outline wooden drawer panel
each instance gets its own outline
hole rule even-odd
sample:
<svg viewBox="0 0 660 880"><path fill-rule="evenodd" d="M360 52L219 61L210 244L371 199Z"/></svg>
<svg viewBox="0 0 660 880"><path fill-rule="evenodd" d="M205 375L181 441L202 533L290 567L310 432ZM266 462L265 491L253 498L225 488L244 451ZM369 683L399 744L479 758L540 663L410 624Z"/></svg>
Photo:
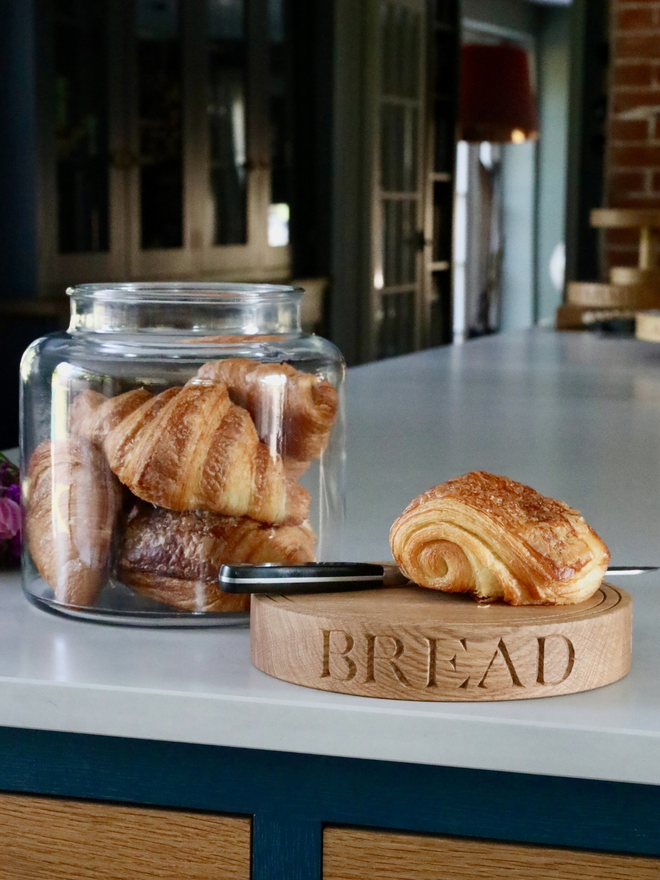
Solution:
<svg viewBox="0 0 660 880"><path fill-rule="evenodd" d="M242 818L61 799L4 794L0 798L0 880L111 880L182 880L250 880L250 818Z"/></svg>
<svg viewBox="0 0 660 880"><path fill-rule="evenodd" d="M328 827L323 832L323 880L364 880L375 877L379 880L533 880L587 880L592 877L601 880L660 880L660 859L613 855L591 852L422 835Z"/></svg>

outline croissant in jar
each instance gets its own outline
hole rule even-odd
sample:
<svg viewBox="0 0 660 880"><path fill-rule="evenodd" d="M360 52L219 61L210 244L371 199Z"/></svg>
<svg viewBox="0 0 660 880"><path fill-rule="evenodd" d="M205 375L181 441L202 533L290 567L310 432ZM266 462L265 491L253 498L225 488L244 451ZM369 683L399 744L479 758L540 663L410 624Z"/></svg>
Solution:
<svg viewBox="0 0 660 880"><path fill-rule="evenodd" d="M540 604L571 604L584 601L594 593L602 581L610 559L608 548L578 512L562 502L544 496L524 485L508 478L481 472L472 472L430 489L412 502L394 523L390 532L390 544L394 558L405 573L418 585L449 592L469 592L482 599L500 599L513 605Z"/></svg>
<svg viewBox="0 0 660 880"><path fill-rule="evenodd" d="M124 583L143 595L161 602L190 611L240 611L249 608L249 595L225 593L218 588L218 576L223 563L269 563L292 564L313 561L315 536L307 523L299 525L269 526L244 517L228 517L206 512L175 512L143 505L126 529L120 554L119 575Z"/></svg>
<svg viewBox="0 0 660 880"><path fill-rule="evenodd" d="M329 442L331 430L337 418L339 400L337 391L330 382L315 375L304 373L285 363L265 363L243 358L232 358L205 363L198 371L199 378L225 384L234 403L247 409L253 418L260 439L272 449L276 449L284 458L307 462L320 457Z"/></svg>
<svg viewBox="0 0 660 880"><path fill-rule="evenodd" d="M90 389L84 389L75 398L69 412L69 424L71 433L83 436L101 447L105 439L110 432L141 405L151 399L152 395L145 388L138 388L110 398Z"/></svg>
<svg viewBox="0 0 660 880"><path fill-rule="evenodd" d="M230 516L247 516L266 523L301 522L307 518L310 500L307 492L286 474L281 457L259 441L253 421L247 411L231 402L225 385L192 379L185 386L172 388L146 400L112 428L105 438L103 445L110 467L119 479L135 496L154 505L176 511L203 510Z"/></svg>
<svg viewBox="0 0 660 880"><path fill-rule="evenodd" d="M106 462L102 452L87 440L79 436L63 440L42 442L32 455L27 472L26 533L30 553L41 576L52 588L58 600L66 604L87 606L93 604L106 576L114 526L121 502L121 491Z"/></svg>

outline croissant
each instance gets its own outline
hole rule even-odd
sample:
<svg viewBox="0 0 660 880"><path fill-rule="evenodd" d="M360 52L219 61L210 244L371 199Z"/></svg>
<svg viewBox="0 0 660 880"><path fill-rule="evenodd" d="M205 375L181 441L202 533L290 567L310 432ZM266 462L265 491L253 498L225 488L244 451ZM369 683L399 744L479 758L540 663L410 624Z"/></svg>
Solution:
<svg viewBox="0 0 660 880"><path fill-rule="evenodd" d="M119 479L136 496L155 505L177 511L204 510L231 516L247 516L266 523L300 522L307 518L310 500L308 493L285 473L282 458L259 441L253 421L246 410L233 404L224 385L192 380L182 388L171 388L145 401L108 433L103 445L110 467ZM121 406L121 397L109 400Z"/></svg>
<svg viewBox="0 0 660 880"><path fill-rule="evenodd" d="M511 479L482 472L472 472L434 487L410 503L390 529L390 543L393 556L404 572L418 585L449 592L472 592L479 598L500 599L513 605L540 604L574 604L588 599L601 583L610 559L609 550L577 511L562 502L548 498Z"/></svg>
<svg viewBox="0 0 660 880"><path fill-rule="evenodd" d="M100 446L104 441L108 433L141 405L151 399L152 395L144 388L139 388L108 399L98 392L87 388L78 394L74 400L69 413L69 423L71 433L83 436Z"/></svg>
<svg viewBox="0 0 660 880"><path fill-rule="evenodd" d="M199 378L225 384L234 403L247 409L254 421L260 439L273 450L277 450L285 458L307 461L319 458L326 447L338 413L338 393L329 381L300 371L285 363L267 364L244 358L233 358L206 363L200 368L197 374Z"/></svg>
<svg viewBox="0 0 660 880"><path fill-rule="evenodd" d="M314 560L315 535L307 523L297 526L268 526L245 517L227 517L205 512L178 513L158 508L143 506L129 524L124 537L118 574L125 584L155 600L191 611L237 611L249 608L249 596L225 593L218 588L218 574L223 563L300 563Z"/></svg>
<svg viewBox="0 0 660 880"><path fill-rule="evenodd" d="M53 589L57 599L66 604L88 606L93 604L105 579L114 526L120 506L121 490L107 465L101 451L84 438L72 437L66 440L42 442L31 457L27 473L26 532L29 549L39 574Z"/></svg>

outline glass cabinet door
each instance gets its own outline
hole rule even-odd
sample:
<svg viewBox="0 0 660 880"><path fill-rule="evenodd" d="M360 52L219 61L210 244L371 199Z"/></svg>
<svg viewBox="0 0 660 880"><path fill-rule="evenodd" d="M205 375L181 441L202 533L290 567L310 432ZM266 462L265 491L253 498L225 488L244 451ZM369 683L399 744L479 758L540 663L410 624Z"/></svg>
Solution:
<svg viewBox="0 0 660 880"><path fill-rule="evenodd" d="M126 170L129 198L127 224L129 232L129 276L136 278L169 276L191 271L185 192L185 152L184 54L182 0L135 0L128 5L126 47L128 133L131 148Z"/></svg>
<svg viewBox="0 0 660 880"><path fill-rule="evenodd" d="M116 212L124 207L123 182L112 163L112 154L117 142L118 121L112 109L116 104L117 70L115 48L116 30L112 27L111 0L44 0L40 7L41 25L39 36L39 105L40 181L39 218L42 261L40 265L41 287L59 290L73 279L113 277L123 270L126 255L125 240L112 225Z"/></svg>
<svg viewBox="0 0 660 880"><path fill-rule="evenodd" d="M425 29L426 13L424 0L378 0L376 84L376 119L374 123L375 156L373 164L375 177L372 232L373 286L373 327L372 356L380 359L413 351L421 346L423 307L421 245L423 222L423 134Z"/></svg>
<svg viewBox="0 0 660 880"><path fill-rule="evenodd" d="M284 0L86 0L42 0L41 122L42 288L60 291L63 284L97 280L194 277L245 280L288 278L290 262L288 242L288 104Z"/></svg>
<svg viewBox="0 0 660 880"><path fill-rule="evenodd" d="M195 179L199 195L196 204L204 207L204 216L198 220L202 241L201 265L204 273L218 277L229 274L236 279L275 279L288 277L290 262L288 242L288 183L289 127L284 0L194 0L203 6L199 20L203 25L200 41L204 48L200 55L200 73L205 84L203 91L204 105L198 116L205 121L198 142L203 151L198 167L205 171Z"/></svg>

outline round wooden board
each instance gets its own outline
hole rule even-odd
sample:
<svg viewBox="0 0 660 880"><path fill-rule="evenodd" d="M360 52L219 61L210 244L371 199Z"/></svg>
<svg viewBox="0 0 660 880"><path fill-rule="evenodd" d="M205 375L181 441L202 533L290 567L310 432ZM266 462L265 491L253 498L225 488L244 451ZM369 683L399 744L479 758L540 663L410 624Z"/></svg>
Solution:
<svg viewBox="0 0 660 880"><path fill-rule="evenodd" d="M471 596L442 593L415 587L329 594L313 594L287 597L276 594L253 596L251 615L251 660L258 669L280 679L316 689L370 697L424 701L486 701L537 698L594 689L622 678L629 671L631 652L632 601L628 592L604 583L591 599L578 605L512 607L502 603L478 604Z"/></svg>

